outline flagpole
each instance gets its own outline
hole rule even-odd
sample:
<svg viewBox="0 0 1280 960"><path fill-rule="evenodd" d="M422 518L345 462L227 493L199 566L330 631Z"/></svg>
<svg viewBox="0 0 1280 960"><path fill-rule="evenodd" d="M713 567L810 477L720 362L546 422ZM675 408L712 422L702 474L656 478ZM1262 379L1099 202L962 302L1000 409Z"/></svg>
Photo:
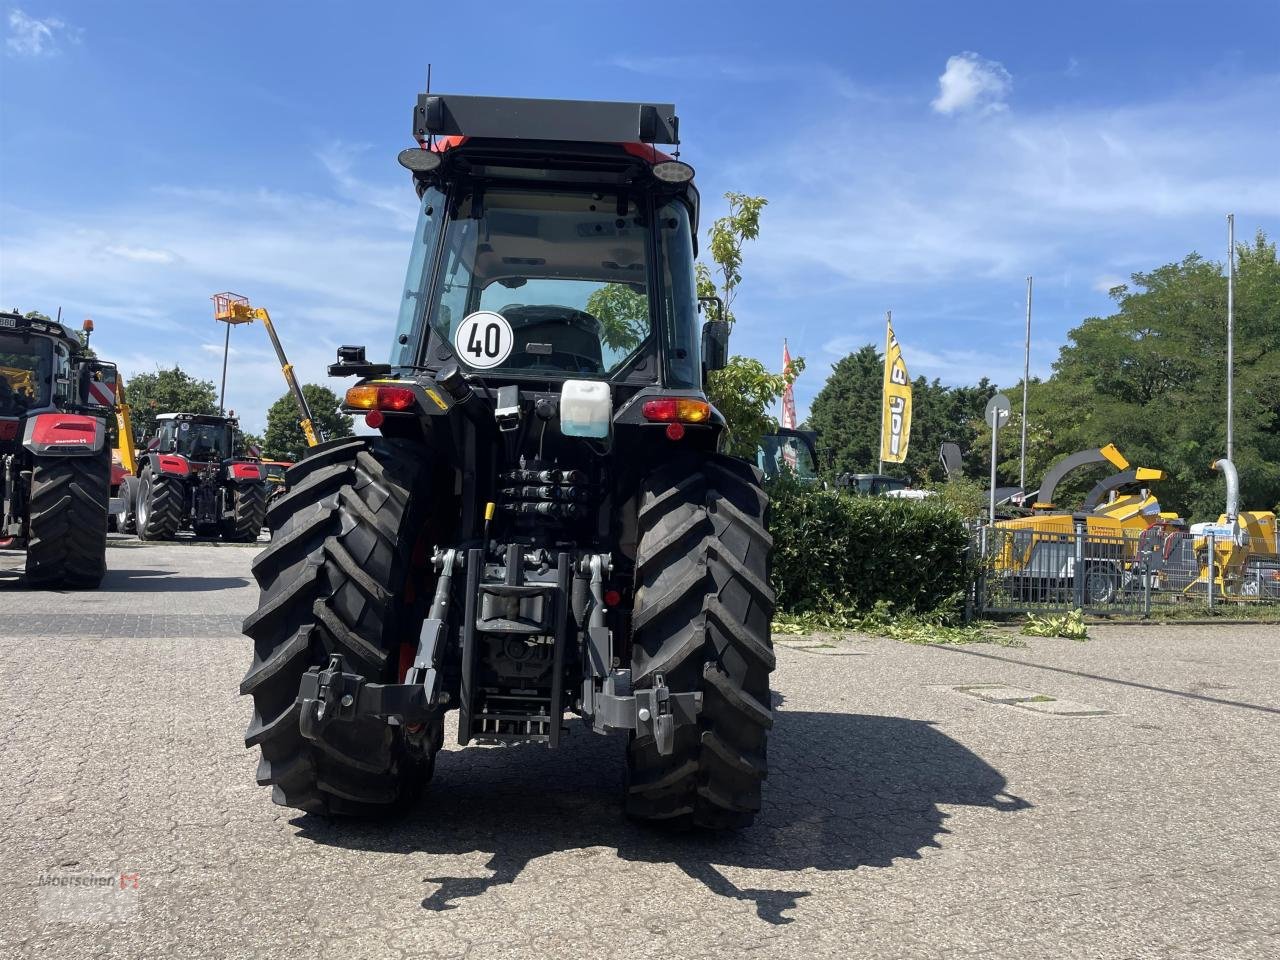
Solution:
<svg viewBox="0 0 1280 960"><path fill-rule="evenodd" d="M883 384L884 377L882 373L882 392L880 418L880 439L878 453L878 473L883 474L884 468L883 454L885 413L884 404L886 399ZM892 310L886 310L886 326L885 355L884 359L886 370L889 361L891 318Z"/></svg>
<svg viewBox="0 0 1280 960"><path fill-rule="evenodd" d="M785 388L779 399L780 405L780 410L778 419L779 425L785 425L786 413L786 392ZM784 363L782 373L785 378L788 373L787 365L785 362L785 358L788 354L788 345L787 338L784 337Z"/></svg>
<svg viewBox="0 0 1280 960"><path fill-rule="evenodd" d="M1226 358L1227 365L1226 380L1226 459L1231 460L1233 456L1234 426L1233 395L1234 361L1234 291L1235 267L1234 214L1227 215L1228 236L1227 319Z"/></svg>
<svg viewBox="0 0 1280 960"><path fill-rule="evenodd" d="M1029 356L1031 341L1031 327L1032 293L1033 278L1029 276L1027 280L1026 307L1026 328L1024 358L1024 370L1021 423L1021 443L1019 488L1025 493L1026 485L1027 418L1029 369Z"/></svg>

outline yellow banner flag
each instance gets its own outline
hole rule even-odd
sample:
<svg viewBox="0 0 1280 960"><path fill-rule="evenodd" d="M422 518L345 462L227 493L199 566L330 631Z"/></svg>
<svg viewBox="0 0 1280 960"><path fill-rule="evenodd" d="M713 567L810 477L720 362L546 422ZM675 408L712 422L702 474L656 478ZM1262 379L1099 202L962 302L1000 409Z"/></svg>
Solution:
<svg viewBox="0 0 1280 960"><path fill-rule="evenodd" d="M880 460L887 463L904 463L908 451L912 405L912 393L911 384L900 345L893 331L891 321L887 319L887 335L883 387L881 445Z"/></svg>

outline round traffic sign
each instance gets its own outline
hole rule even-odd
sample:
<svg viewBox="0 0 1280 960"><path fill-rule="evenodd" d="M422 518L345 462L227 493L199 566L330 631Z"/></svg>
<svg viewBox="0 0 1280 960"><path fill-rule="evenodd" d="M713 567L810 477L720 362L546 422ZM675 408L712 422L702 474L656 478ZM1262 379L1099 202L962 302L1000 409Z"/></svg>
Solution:
<svg viewBox="0 0 1280 960"><path fill-rule="evenodd" d="M494 368L507 359L514 345L514 337L511 325L501 314L489 311L477 311L464 318L455 332L454 339L455 348L460 356L472 367L483 369Z"/></svg>
<svg viewBox="0 0 1280 960"><path fill-rule="evenodd" d="M1011 417L1011 405L1009 399L1004 394L996 394L988 402L985 408L984 419L986 423L996 429L1003 427Z"/></svg>

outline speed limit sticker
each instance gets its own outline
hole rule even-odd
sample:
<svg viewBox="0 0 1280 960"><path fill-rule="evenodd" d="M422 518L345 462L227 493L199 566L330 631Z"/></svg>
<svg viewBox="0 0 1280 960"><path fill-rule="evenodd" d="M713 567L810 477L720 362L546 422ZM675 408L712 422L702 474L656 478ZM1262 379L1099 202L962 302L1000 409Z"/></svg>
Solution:
<svg viewBox="0 0 1280 960"><path fill-rule="evenodd" d="M487 311L479 311L469 315L463 319L454 336L455 347L458 353L470 366L483 369L495 367L507 359L513 347L514 339L512 328L506 319L498 313Z"/></svg>

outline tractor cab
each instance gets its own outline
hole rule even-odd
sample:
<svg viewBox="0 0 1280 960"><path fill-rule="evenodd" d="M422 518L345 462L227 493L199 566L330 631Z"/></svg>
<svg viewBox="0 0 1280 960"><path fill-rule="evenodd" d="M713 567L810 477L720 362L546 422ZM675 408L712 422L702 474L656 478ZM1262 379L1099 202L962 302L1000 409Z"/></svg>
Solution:
<svg viewBox="0 0 1280 960"><path fill-rule="evenodd" d="M34 412L53 408L56 399L72 401L71 359L80 349L80 342L71 329L60 323L5 313L0 315L0 420L16 420ZM0 439L6 433L0 426Z"/></svg>
<svg viewBox="0 0 1280 960"><path fill-rule="evenodd" d="M790 428L778 428L775 432L762 436L757 445L756 464L766 478L772 480L788 471L804 484L819 484L814 432L797 430Z"/></svg>
<svg viewBox="0 0 1280 960"><path fill-rule="evenodd" d="M157 452L167 454L178 454L193 462L208 463L219 463L233 457L236 446L237 421L233 418L204 415L180 414L163 414L157 417L159 425L154 443Z"/></svg>
<svg viewBox="0 0 1280 960"><path fill-rule="evenodd" d="M413 172L419 200L418 221L389 362L397 370L437 369L451 362L462 372L514 382L558 384L570 380L607 381L618 398L659 382L677 389L700 389L703 376L702 326L693 271L699 199L690 168L652 145L678 142L674 107L660 105L595 104L589 117L574 103L423 95L415 113L415 134L421 146L403 151L399 161Z"/></svg>

